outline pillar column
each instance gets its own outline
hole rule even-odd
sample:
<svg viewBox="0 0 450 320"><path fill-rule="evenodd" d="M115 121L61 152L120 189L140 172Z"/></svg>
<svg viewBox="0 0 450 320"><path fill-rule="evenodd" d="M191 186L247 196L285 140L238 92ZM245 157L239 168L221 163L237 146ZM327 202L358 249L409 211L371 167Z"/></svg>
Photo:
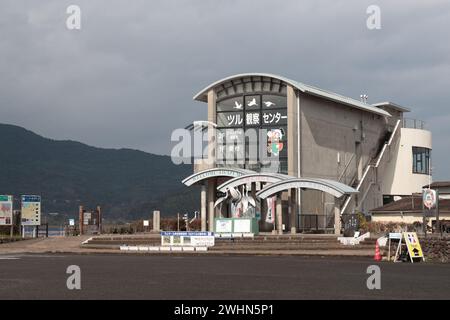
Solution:
<svg viewBox="0 0 450 320"><path fill-rule="evenodd" d="M101 207L99 206L97 206L98 218L98 231L100 235L102 232L102 218Z"/></svg>
<svg viewBox="0 0 450 320"><path fill-rule="evenodd" d="M79 229L80 235L83 235L83 225L84 221L82 220L84 220L83 213L84 211L83 206L79 206Z"/></svg>
<svg viewBox="0 0 450 320"><path fill-rule="evenodd" d="M281 193L279 193L278 195L277 193L276 204L276 222L278 234L283 234L282 225L283 224L282 217L282 200Z"/></svg>
<svg viewBox="0 0 450 320"><path fill-rule="evenodd" d="M153 231L158 232L160 231L160 211L155 210L154 212L153 210Z"/></svg>
<svg viewBox="0 0 450 320"><path fill-rule="evenodd" d="M341 235L341 221L340 208L336 200L338 199L335 199L334 213L334 217L335 223L334 222L335 235Z"/></svg>
<svg viewBox="0 0 450 320"><path fill-rule="evenodd" d="M296 189L290 189L289 205L290 211L290 222L291 232L292 234L296 234L297 232L297 212Z"/></svg>
<svg viewBox="0 0 450 320"><path fill-rule="evenodd" d="M201 231L206 231L207 209L207 200L206 187L203 183L201 186L201 207L200 211L201 221Z"/></svg>
<svg viewBox="0 0 450 320"><path fill-rule="evenodd" d="M211 232L215 231L214 230L215 208L214 209L215 196L215 187L216 183L213 179L209 179L208 182L208 187L207 193L208 195L207 199L208 203L208 230Z"/></svg>

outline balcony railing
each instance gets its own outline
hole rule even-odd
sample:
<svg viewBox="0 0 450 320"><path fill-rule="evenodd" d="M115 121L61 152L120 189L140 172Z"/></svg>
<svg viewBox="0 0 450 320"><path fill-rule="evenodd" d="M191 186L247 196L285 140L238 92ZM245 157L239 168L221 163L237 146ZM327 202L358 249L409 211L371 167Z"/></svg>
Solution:
<svg viewBox="0 0 450 320"><path fill-rule="evenodd" d="M403 120L402 127L404 128L419 129L424 130L425 128L426 123L424 121L415 119L408 118L404 118Z"/></svg>

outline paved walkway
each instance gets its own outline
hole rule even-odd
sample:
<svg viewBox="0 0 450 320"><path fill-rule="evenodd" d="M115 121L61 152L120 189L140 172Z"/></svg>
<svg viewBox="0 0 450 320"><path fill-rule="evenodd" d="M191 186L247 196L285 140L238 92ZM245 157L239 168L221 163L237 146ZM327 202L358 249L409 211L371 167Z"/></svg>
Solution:
<svg viewBox="0 0 450 320"><path fill-rule="evenodd" d="M77 237L55 237L26 240L3 244L0 244L0 255L33 253L37 254L50 253L73 253L82 254L111 253L118 254L151 255L204 255L256 255L299 256L303 255L312 256L352 256L369 257L373 255L372 250L280 250L235 250L227 250L226 247L220 250L208 251L207 253L173 252L161 252L157 253L141 252L126 252L115 249L111 249L103 248L99 249L87 248L82 248L80 244L91 236L79 236Z"/></svg>
<svg viewBox="0 0 450 320"><path fill-rule="evenodd" d="M28 253L68 253L72 252L74 253L86 251L80 247L80 243L90 238L90 236L79 236L77 237L54 237L34 239L30 239L8 243L2 244L0 246L0 254Z"/></svg>

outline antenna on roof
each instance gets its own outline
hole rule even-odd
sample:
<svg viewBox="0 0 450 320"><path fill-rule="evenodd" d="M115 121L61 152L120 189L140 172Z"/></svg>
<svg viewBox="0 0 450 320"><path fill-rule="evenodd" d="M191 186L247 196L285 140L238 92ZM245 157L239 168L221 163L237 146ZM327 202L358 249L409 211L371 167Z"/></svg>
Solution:
<svg viewBox="0 0 450 320"><path fill-rule="evenodd" d="M364 94L363 94L359 96L361 97L360 98L361 102L366 103L367 105L368 99L368 95Z"/></svg>

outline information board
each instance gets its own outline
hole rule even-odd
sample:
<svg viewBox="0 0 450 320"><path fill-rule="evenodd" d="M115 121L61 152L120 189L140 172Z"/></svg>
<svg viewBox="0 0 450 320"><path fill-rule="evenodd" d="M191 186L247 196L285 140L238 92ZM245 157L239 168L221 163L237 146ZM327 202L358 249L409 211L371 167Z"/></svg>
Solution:
<svg viewBox="0 0 450 320"><path fill-rule="evenodd" d="M0 195L0 225L10 225L12 224L13 210L13 197L9 195Z"/></svg>
<svg viewBox="0 0 450 320"><path fill-rule="evenodd" d="M41 197L36 195L22 195L21 198L21 224L25 226L36 226L41 224Z"/></svg>
<svg viewBox="0 0 450 320"><path fill-rule="evenodd" d="M189 232L177 231L172 232L170 231L161 231L161 246L182 246L205 247L215 246L215 238L213 232L201 232L193 231Z"/></svg>

